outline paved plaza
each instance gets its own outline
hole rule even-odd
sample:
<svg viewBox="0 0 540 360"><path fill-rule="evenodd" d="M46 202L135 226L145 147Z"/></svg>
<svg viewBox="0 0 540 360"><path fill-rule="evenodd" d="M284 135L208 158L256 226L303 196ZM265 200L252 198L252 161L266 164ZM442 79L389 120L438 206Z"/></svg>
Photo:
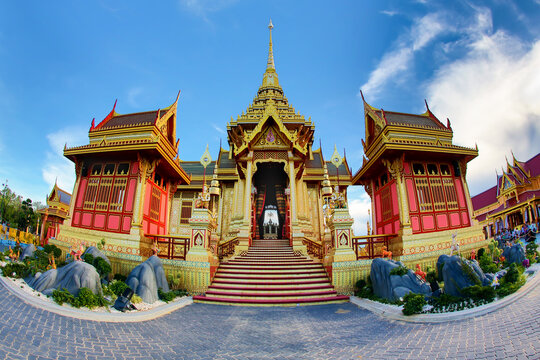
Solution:
<svg viewBox="0 0 540 360"><path fill-rule="evenodd" d="M465 320L434 324L421 324L387 320L349 303L332 305L285 308L260 308L194 304L154 320L134 323L103 323L66 317L30 306L0 285L0 306L3 310L0 319L0 359L205 359L438 359L442 358L475 359L540 359L540 288L536 287L515 302L492 313Z"/></svg>

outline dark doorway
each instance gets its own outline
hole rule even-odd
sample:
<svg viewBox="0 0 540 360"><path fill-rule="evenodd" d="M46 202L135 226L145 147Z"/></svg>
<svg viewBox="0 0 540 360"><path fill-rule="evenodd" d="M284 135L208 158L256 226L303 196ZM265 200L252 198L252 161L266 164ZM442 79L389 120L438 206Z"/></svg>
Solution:
<svg viewBox="0 0 540 360"><path fill-rule="evenodd" d="M255 198L255 212L257 228L255 233L257 238L262 239L264 235L264 230L263 223L265 220L265 210L277 210L279 222L277 232L280 239L283 235L283 226L286 221L286 207L285 188L287 187L288 177L285 172L283 163L258 163L257 170L253 178L253 184L257 191Z"/></svg>

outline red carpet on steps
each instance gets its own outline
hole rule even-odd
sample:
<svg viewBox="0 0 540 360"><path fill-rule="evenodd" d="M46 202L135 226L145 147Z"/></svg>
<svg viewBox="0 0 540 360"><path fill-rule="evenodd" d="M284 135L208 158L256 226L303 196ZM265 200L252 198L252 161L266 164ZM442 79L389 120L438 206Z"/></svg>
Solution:
<svg viewBox="0 0 540 360"><path fill-rule="evenodd" d="M234 257L225 262L221 263L210 286L205 295L196 296L192 297L195 302L237 305L270 306L286 306L333 303L349 301L348 296L338 295L331 284L322 264L316 262L305 256L295 254L288 240L261 240L254 240L252 245L246 254Z"/></svg>

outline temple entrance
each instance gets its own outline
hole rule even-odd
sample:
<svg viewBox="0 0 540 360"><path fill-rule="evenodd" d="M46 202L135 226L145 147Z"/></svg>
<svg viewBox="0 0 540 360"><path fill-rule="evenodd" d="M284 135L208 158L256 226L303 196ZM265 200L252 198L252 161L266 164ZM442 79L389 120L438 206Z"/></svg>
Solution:
<svg viewBox="0 0 540 360"><path fill-rule="evenodd" d="M253 184L256 190L254 197L254 205L255 224L256 228L254 234L256 239L271 239L284 238L284 234L283 230L286 222L287 205L286 203L285 190L287 186L288 177L283 169L284 165L281 163L272 163L258 163L257 170L253 178Z"/></svg>

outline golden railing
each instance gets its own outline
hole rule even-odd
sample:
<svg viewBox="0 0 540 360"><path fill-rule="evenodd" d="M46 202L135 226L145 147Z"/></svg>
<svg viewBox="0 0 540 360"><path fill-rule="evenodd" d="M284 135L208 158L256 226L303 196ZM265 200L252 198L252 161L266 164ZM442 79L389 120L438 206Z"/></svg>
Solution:
<svg viewBox="0 0 540 360"><path fill-rule="evenodd" d="M307 239L303 239L303 244L306 245L308 254L310 254L320 259L322 259L324 254L323 253L323 246L311 240Z"/></svg>
<svg viewBox="0 0 540 360"><path fill-rule="evenodd" d="M224 257L228 256L234 253L235 249L235 247L239 242L238 238L233 238L223 243L218 245L218 256L220 260Z"/></svg>
<svg viewBox="0 0 540 360"><path fill-rule="evenodd" d="M11 240L17 242L27 244L33 244L37 246L39 245L39 236L34 234L18 230L17 228L10 228L6 226L5 228L0 224L0 239L7 241Z"/></svg>
<svg viewBox="0 0 540 360"><path fill-rule="evenodd" d="M356 255L357 260L364 259L373 259L378 257L382 257L383 245L387 250L389 249L390 241L393 238L397 236L397 234L381 234L377 235L372 235L352 237L352 243L353 249Z"/></svg>
<svg viewBox="0 0 540 360"><path fill-rule="evenodd" d="M185 260L190 244L190 237L188 236L164 235L150 234L146 234L145 236L155 242L159 250L157 255L161 258L166 259L181 260Z"/></svg>

